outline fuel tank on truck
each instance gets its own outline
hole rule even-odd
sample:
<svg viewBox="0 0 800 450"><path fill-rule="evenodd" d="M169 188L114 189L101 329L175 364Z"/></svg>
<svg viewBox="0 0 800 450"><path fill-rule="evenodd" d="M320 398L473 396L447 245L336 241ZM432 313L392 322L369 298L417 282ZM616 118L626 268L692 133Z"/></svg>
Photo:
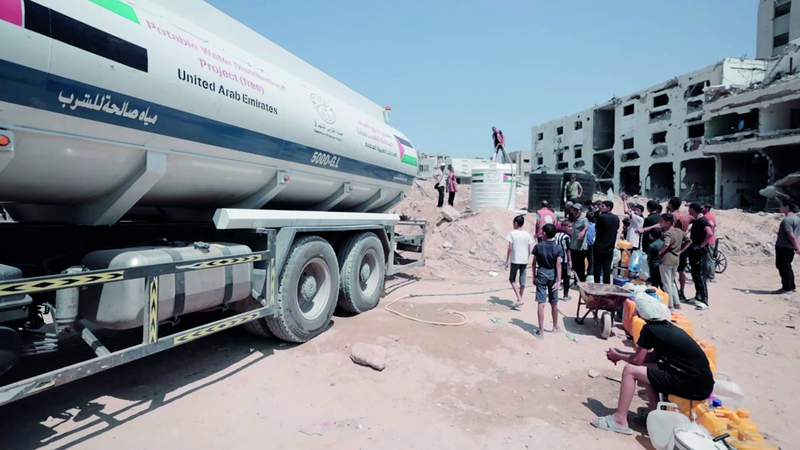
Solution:
<svg viewBox="0 0 800 450"><path fill-rule="evenodd" d="M0 131L10 142L0 148L0 200L16 221L64 221L83 224L113 224L129 212L157 212L168 220L195 220L222 207L383 212L402 199L417 173L417 153L408 138L385 122L382 109L212 7L197 0L180 0L181 5L196 5L204 19L189 20L148 0L112 1L1 0L0 45ZM247 51L219 35L238 41L235 36L247 36Z"/></svg>

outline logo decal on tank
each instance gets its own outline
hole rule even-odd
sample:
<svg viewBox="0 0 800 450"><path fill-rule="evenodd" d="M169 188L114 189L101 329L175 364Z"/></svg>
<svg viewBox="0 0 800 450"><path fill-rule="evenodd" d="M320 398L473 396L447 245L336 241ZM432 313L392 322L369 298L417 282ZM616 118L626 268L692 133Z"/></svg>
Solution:
<svg viewBox="0 0 800 450"><path fill-rule="evenodd" d="M143 72L148 72L148 54L147 49L82 22L30 0L0 0L0 19L57 41ZM117 0L88 0L111 12L138 24L138 18L132 7Z"/></svg>
<svg viewBox="0 0 800 450"><path fill-rule="evenodd" d="M318 114L326 123L331 124L336 123L336 115L333 109L325 99L320 96L316 94L312 93L310 96L311 101Z"/></svg>
<svg viewBox="0 0 800 450"><path fill-rule="evenodd" d="M413 147L411 143L407 140L395 135L395 138L397 142L401 159L401 162L414 166L418 166L418 161L416 156L416 152Z"/></svg>

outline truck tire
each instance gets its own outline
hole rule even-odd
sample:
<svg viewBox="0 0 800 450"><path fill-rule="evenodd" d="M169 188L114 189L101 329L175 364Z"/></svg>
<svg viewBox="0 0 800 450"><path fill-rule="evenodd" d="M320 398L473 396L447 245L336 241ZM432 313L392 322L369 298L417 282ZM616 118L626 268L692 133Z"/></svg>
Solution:
<svg viewBox="0 0 800 450"><path fill-rule="evenodd" d="M253 321L245 323L243 326L244 329L250 333L256 336L268 338L274 337L267 326L264 319L258 319Z"/></svg>
<svg viewBox="0 0 800 450"><path fill-rule="evenodd" d="M339 252L340 276L339 305L345 310L357 314L370 310L377 306L380 300L382 284L386 272L384 250L380 240L373 232L365 232L354 235L345 241Z"/></svg>
<svg viewBox="0 0 800 450"><path fill-rule="evenodd" d="M290 342L302 343L311 339L323 332L328 326L335 308L339 283L338 263L335 252L328 242L318 236L307 236L299 239L293 244L280 275L276 306L277 310L275 316L265 318L265 322L270 332L279 339Z"/></svg>

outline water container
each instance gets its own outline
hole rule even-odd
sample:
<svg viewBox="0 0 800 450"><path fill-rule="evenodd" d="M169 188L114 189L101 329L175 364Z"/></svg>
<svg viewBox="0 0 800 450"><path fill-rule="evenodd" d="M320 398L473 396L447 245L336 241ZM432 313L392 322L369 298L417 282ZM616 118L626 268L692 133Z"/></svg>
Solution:
<svg viewBox="0 0 800 450"><path fill-rule="evenodd" d="M684 415L677 411L673 410L666 410L667 407L678 408L674 403L659 402L656 409L652 411L648 414L646 423L648 433L650 437L651 445L657 450L671 450L668 446L676 428L682 425L689 423L689 419Z"/></svg>
<svg viewBox="0 0 800 450"><path fill-rule="evenodd" d="M699 339L694 339L701 348L706 355L711 367L713 372L716 368L716 350L715 346L712 342Z"/></svg>
<svg viewBox="0 0 800 450"><path fill-rule="evenodd" d="M672 314L670 321L671 323L685 331L688 335L693 337L693 328L691 320L685 317L676 314Z"/></svg>
<svg viewBox="0 0 800 450"><path fill-rule="evenodd" d="M583 189L583 195L579 198L579 202L583 204L587 201L593 200L596 179L594 174L581 170L569 170L564 172L563 173L563 182L565 183L570 180L570 175L575 175L577 180L581 185ZM563 196L563 186L562 188L562 198Z"/></svg>
<svg viewBox="0 0 800 450"><path fill-rule="evenodd" d="M731 420L737 425L739 430L747 432L758 433L758 429L756 423L751 419L749 410L745 409L736 409L736 417Z"/></svg>
<svg viewBox="0 0 800 450"><path fill-rule="evenodd" d="M561 209L563 197L562 176L561 172L544 167L533 171L529 175L529 186L528 211L536 211L540 209L540 205L543 200L546 200L554 210Z"/></svg>
<svg viewBox="0 0 800 450"><path fill-rule="evenodd" d="M489 207L498 207L515 210L516 180L513 165L488 162L475 162L472 167L471 208L476 211Z"/></svg>
<svg viewBox="0 0 800 450"><path fill-rule="evenodd" d="M688 418L692 418L692 414L695 413L699 417L701 413L700 405L708 407L708 400L702 400L699 401L695 400L690 400L683 398L670 394L668 397L668 401L673 403L673 404L677 405L677 410Z"/></svg>
<svg viewBox="0 0 800 450"><path fill-rule="evenodd" d="M740 450L779 450L779 447L770 445L762 441L735 441L728 441L735 449Z"/></svg>
<svg viewBox="0 0 800 450"><path fill-rule="evenodd" d="M636 314L636 308L635 301L630 299L626 299L623 305L623 320L622 325L624 330L628 333L632 335L633 325L633 319Z"/></svg>
<svg viewBox="0 0 800 450"><path fill-rule="evenodd" d="M626 240L618 240L616 243L616 248L623 250L630 250L632 249L632 245Z"/></svg>
<svg viewBox="0 0 800 450"><path fill-rule="evenodd" d="M628 278L616 276L614 276L612 280L614 285L616 286L620 286L621 287L631 282L632 281Z"/></svg>
<svg viewBox="0 0 800 450"><path fill-rule="evenodd" d="M698 405L695 410L697 414L696 422L707 430L714 438L728 432L728 425L729 421L725 416L725 415L715 409L711 409L704 405Z"/></svg>
<svg viewBox="0 0 800 450"><path fill-rule="evenodd" d="M673 437L667 447L671 450L726 450L725 445L721 442L714 442L712 438L706 434L695 424L690 424L679 427L675 431Z"/></svg>
<svg viewBox="0 0 800 450"><path fill-rule="evenodd" d="M744 391L738 384L731 380L727 374L719 372L715 372L714 375L715 379L715 383L713 392L715 396L721 400L724 407L734 410L745 407L746 396Z"/></svg>
<svg viewBox="0 0 800 450"><path fill-rule="evenodd" d="M641 331L646 322L640 317L637 316L632 319L632 331L631 333L633 337L633 343L636 345L638 342Z"/></svg>

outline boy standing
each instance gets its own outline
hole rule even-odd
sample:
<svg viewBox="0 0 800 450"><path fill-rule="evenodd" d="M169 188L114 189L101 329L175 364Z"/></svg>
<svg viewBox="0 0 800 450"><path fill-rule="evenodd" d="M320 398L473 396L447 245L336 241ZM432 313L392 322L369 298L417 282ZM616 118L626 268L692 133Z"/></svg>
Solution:
<svg viewBox="0 0 800 450"><path fill-rule="evenodd" d="M663 287L669 296L669 307L672 309L681 309L680 296L676 284L676 274L679 269L681 250L684 245L690 244L690 240L681 229L675 226L675 216L671 213L666 213L661 216L660 227L663 232L663 236L664 244L660 251L660 257L659 270Z"/></svg>
<svg viewBox="0 0 800 450"><path fill-rule="evenodd" d="M516 296L517 301L512 307L516 309L522 306L522 299L526 283L526 270L533 243L533 238L528 232L522 229L524 222L524 217L520 215L514 218L513 223L514 230L509 233L506 238L508 245L507 258L504 265L505 269L511 267L509 280ZM519 286L517 283L517 275L519 272Z"/></svg>
<svg viewBox="0 0 800 450"><path fill-rule="evenodd" d="M650 244L647 250L648 265L650 273L650 282L653 287L663 289L659 266L660 266L660 251L664 244L662 237L662 232L660 228L656 228L649 231L646 236L649 237Z"/></svg>
<svg viewBox="0 0 800 450"><path fill-rule="evenodd" d="M532 265L533 277L536 287L536 298L538 309L538 323L539 329L535 335L543 340L543 331L545 303L549 300L551 306L553 322L553 333L561 330L558 324L558 312L557 305L562 266L562 261L565 257L563 248L555 242L556 232L555 226L550 223L542 227L547 240L539 243L533 248L533 261Z"/></svg>
<svg viewBox="0 0 800 450"><path fill-rule="evenodd" d="M570 255L571 236L573 232L573 223L567 220L561 221L561 231L558 231L554 237L554 241L561 247L564 254L561 265L561 270L564 293L562 300L566 301L571 299L569 295L570 281L571 253Z"/></svg>

